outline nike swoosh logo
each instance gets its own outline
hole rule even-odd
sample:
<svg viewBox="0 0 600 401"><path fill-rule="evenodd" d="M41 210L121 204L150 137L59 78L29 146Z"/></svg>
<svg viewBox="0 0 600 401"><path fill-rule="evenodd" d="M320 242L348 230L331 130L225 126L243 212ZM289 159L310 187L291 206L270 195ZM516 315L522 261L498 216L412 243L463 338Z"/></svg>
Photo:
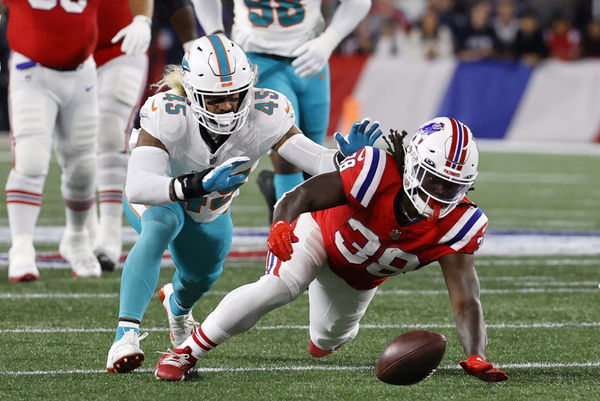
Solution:
<svg viewBox="0 0 600 401"><path fill-rule="evenodd" d="M291 103L287 102L285 111L287 114L290 110L290 104Z"/></svg>
<svg viewBox="0 0 600 401"><path fill-rule="evenodd" d="M325 73L321 75L320 74L318 78L321 80L326 76L326 73Z"/></svg>
<svg viewBox="0 0 600 401"><path fill-rule="evenodd" d="M88 87L87 88L86 86L85 91L89 92L93 87L93 85Z"/></svg>
<svg viewBox="0 0 600 401"><path fill-rule="evenodd" d="M155 104L155 100L153 100L152 105L151 107L152 111L156 111L157 109L156 105Z"/></svg>

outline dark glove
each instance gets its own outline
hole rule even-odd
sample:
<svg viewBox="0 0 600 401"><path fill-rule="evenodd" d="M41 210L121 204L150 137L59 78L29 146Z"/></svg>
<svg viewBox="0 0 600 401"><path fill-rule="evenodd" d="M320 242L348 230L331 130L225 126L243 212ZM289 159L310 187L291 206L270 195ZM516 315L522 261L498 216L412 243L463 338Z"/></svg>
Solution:
<svg viewBox="0 0 600 401"><path fill-rule="evenodd" d="M212 192L217 191L224 193L231 192L244 182L249 174L249 170L231 175L233 170L239 166L249 161L248 157L235 157L229 159L217 167L208 169L201 172L183 175L175 178L181 185L183 196L183 200L200 197ZM178 200L181 197L177 196Z"/></svg>

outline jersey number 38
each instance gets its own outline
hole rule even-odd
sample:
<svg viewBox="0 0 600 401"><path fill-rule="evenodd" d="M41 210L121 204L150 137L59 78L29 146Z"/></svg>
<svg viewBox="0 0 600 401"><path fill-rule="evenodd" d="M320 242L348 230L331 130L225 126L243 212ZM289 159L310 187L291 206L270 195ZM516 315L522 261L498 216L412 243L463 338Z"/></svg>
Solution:
<svg viewBox="0 0 600 401"><path fill-rule="evenodd" d="M335 244L338 250L341 254L350 264L357 265L361 265L370 261L366 268L369 273L375 276L382 277L390 276L416 269L420 264L418 256L407 252L397 247L382 247L381 242L377 234L363 225L363 223L353 218L349 218L347 223L351 229L342 234L338 229L335 234Z"/></svg>

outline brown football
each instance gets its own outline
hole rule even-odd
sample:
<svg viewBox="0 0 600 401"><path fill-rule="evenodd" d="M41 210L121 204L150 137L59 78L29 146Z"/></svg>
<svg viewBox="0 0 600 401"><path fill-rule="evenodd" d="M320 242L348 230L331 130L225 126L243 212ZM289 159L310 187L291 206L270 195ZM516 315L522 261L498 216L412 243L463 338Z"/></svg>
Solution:
<svg viewBox="0 0 600 401"><path fill-rule="evenodd" d="M441 334L436 332L420 330L422 331L415 331L407 332L397 337L389 343L383 351L379 358L376 369L376 377L385 383L397 385L409 385L417 383L423 380L433 373L438 366L442 359L446 348L446 338Z"/></svg>

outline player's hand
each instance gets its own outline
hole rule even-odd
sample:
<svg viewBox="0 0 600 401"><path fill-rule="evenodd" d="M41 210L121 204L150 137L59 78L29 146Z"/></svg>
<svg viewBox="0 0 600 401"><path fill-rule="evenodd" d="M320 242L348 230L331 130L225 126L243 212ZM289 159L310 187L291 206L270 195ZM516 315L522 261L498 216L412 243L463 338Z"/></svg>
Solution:
<svg viewBox="0 0 600 401"><path fill-rule="evenodd" d="M202 178L202 187L208 192L219 191L224 193L232 191L245 182L249 173L249 169L243 172L232 174L237 167L249 161L249 157L234 157L227 160L223 163L212 170Z"/></svg>
<svg viewBox="0 0 600 401"><path fill-rule="evenodd" d="M295 73L302 78L306 78L314 75L321 71L326 65L331 54L339 42L327 31L324 33L300 46L292 55L295 59L291 64L295 69Z"/></svg>
<svg viewBox="0 0 600 401"><path fill-rule="evenodd" d="M508 378L505 371L494 368L492 364L486 361L483 357L476 355L472 355L466 360L459 361L459 365L462 367L466 374L472 375L486 382L499 382L508 380Z"/></svg>
<svg viewBox="0 0 600 401"><path fill-rule="evenodd" d="M298 242L298 239L293 232L293 229L288 221L284 220L277 220L271 225L271 229L268 238L267 243L269 251L271 252L281 260L286 261L290 259L293 252L292 243Z"/></svg>
<svg viewBox="0 0 600 401"><path fill-rule="evenodd" d="M122 29L112 38L111 43L116 43L122 39L121 51L126 54L136 55L145 53L149 46L151 39L151 19L144 15L136 15L133 19L131 23Z"/></svg>
<svg viewBox="0 0 600 401"><path fill-rule="evenodd" d="M372 146L378 138L382 135L382 130L378 128L380 125L378 121L371 122L370 118L366 118L361 121L355 122L352 126L349 134L347 138L345 138L337 131L334 136L338 144L341 153L346 157L356 152L365 146Z"/></svg>
<svg viewBox="0 0 600 401"><path fill-rule="evenodd" d="M235 157L229 159L215 168L208 169L201 172L183 175L175 178L181 188L175 190L176 198L180 200L185 200L200 197L214 191L219 191L223 193L231 192L244 182L246 181L249 173L249 169L243 172L232 174L234 169L250 160L248 157Z"/></svg>

